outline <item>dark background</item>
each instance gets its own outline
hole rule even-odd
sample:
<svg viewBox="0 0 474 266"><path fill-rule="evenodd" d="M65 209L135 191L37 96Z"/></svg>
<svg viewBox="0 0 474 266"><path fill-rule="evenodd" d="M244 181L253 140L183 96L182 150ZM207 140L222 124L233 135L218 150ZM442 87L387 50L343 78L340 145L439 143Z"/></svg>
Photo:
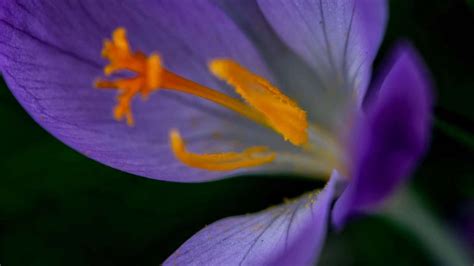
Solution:
<svg viewBox="0 0 474 266"><path fill-rule="evenodd" d="M88 159L67 147L48 134L31 119L15 100L4 83L0 83L0 170L0 262L1 266L20 265L158 265L189 237L204 226L223 217L257 211L281 202L283 198L296 196L316 185L310 181L280 176L274 178L246 177L202 184L175 184L151 180L119 172ZM460 238L473 235L463 230L469 222L474 223L474 140L473 135L474 101L474 0L391 0L391 22L377 63L396 40L402 37L410 39L420 51L433 74L437 88L437 101L431 150L418 170L410 184L422 200L427 211L457 233ZM321 259L322 265L432 265L432 257L410 233L391 221L377 216L357 220L340 233L331 232ZM470 243L464 238L466 248Z"/></svg>

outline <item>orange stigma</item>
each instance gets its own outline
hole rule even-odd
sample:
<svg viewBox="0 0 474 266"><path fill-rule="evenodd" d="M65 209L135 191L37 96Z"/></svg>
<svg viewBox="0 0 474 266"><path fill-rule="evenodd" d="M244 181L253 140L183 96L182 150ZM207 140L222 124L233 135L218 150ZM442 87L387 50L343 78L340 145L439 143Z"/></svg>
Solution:
<svg viewBox="0 0 474 266"><path fill-rule="evenodd" d="M118 120L126 119L128 125L133 125L134 121L131 108L131 101L135 95L139 93L145 98L154 90L155 90L161 85L161 73L162 69L160 56L153 54L147 58L142 52L131 52L129 46L126 36L126 32L122 27L114 31L112 40L106 40L102 52L102 56L109 60L111 63L104 68L104 74L107 76L125 70L138 74L132 78L119 79L112 81L100 79L95 82L96 88L112 88L117 89L121 92L118 96L118 103L114 110L114 117Z"/></svg>
<svg viewBox="0 0 474 266"><path fill-rule="evenodd" d="M212 74L231 85L244 100L236 99L223 93L196 83L168 70L163 67L161 58L156 52L148 56L139 51L132 51L128 42L125 29L117 28L112 35L112 40L105 40L102 56L111 62L104 69L105 76L109 77L113 74L119 74L125 72L134 73L133 77L119 78L113 80L99 79L95 82L95 87L103 89L114 89L118 90L117 104L114 109L114 118L119 121L125 120L131 127L134 123L131 102L138 93L145 99L152 92L159 90L171 90L196 96L211 101L235 112L257 123L272 129L294 145L299 146L308 143L308 124L306 114L296 103L265 79L253 73L231 60L227 59L218 59L210 61L209 68ZM254 167L274 161L276 154L261 146L251 147L240 153L233 152L214 154L195 154L188 151L178 131L172 130L170 134L170 141L172 150L177 158L186 165L203 169L224 171L248 167Z"/></svg>

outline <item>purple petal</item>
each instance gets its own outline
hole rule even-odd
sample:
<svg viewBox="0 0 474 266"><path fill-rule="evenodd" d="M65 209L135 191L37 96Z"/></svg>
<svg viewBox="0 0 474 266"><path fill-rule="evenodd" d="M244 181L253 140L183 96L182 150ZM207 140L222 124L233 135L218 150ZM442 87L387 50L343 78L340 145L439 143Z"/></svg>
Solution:
<svg viewBox="0 0 474 266"><path fill-rule="evenodd" d="M313 67L320 79L320 84L314 84L315 89L322 90L355 89L360 99L363 99L371 73L371 67L384 33L387 15L387 4L385 0L300 0L296 1L278 0L257 0L267 19L281 38Z"/></svg>
<svg viewBox="0 0 474 266"><path fill-rule="evenodd" d="M340 228L349 216L376 206L391 194L402 183L407 179L428 146L432 116L432 103L431 86L426 69L419 57L412 47L406 44L401 44L396 50L391 58L388 70L378 84L379 88L373 98L369 101L365 119L361 123L356 138L353 173L353 179L336 203L333 216L334 222Z"/></svg>
<svg viewBox="0 0 474 266"><path fill-rule="evenodd" d="M165 261L164 265L312 265L317 259L321 250L326 234L330 208L333 199L335 187L339 177L335 172L324 189L319 194L311 193L303 196L290 203L270 208L259 213L227 218L216 222L206 227L192 237L179 248Z"/></svg>
<svg viewBox="0 0 474 266"><path fill-rule="evenodd" d="M235 25L217 8L205 1L97 1L93 0L57 1L0 1L0 68L12 92L34 119L55 136L71 147L96 160L113 167L132 173L157 179L187 182L193 182L222 177L221 173L217 174L189 168L176 161L170 150L168 142L168 131L172 128L178 128L189 143L190 149L197 152L209 152L235 150L254 143L265 144L254 138L262 129L250 126L245 129L246 121L214 105L204 101L170 92L155 93L145 104L138 100L134 102L135 128L130 128L113 120L112 111L115 101L115 92L105 92L92 88L93 79L102 75L102 67L107 63L100 58L103 39L108 38L116 27L122 26L127 29L132 46L146 52L157 51L163 56L166 67L202 84L217 88L219 84L207 71L207 60L218 57L230 57L263 76L268 76L256 50ZM222 141L217 143L211 136L220 133Z"/></svg>

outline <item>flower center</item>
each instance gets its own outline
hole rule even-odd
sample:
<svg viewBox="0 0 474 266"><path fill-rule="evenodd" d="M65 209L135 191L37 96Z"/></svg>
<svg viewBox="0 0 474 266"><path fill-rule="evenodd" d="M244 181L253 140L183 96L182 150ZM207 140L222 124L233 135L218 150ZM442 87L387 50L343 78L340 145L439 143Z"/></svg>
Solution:
<svg viewBox="0 0 474 266"><path fill-rule="evenodd" d="M102 55L111 62L104 69L104 74L107 76L124 71L134 72L135 76L129 78L105 79L100 79L95 82L96 88L109 89L117 89L119 93L114 111L115 120L125 120L131 127L134 123L131 106L131 100L139 93L145 100L151 92L159 90L171 90L196 96L213 102L229 109L259 124L269 127L295 146L302 146L308 142L308 123L305 111L300 108L298 104L285 95L267 80L251 72L230 59L215 59L210 62L209 69L215 76L231 85L244 100L236 99L220 92L189 80L164 68L160 56L154 53L147 57L142 51L131 51L124 28L118 28L113 32L112 40L105 40ZM177 130L170 130L170 139L171 147L176 157L188 166L217 171L233 170L246 167L253 167L272 162L277 155L266 147L260 146L251 147L239 153L235 152L212 154L196 154L188 151L184 141Z"/></svg>

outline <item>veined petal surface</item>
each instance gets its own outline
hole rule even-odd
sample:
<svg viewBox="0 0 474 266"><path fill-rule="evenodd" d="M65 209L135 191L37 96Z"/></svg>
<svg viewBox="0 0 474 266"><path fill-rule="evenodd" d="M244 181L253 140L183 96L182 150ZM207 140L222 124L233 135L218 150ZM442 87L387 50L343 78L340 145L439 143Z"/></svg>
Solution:
<svg viewBox="0 0 474 266"><path fill-rule="evenodd" d="M329 91L333 94L345 93L351 97L355 96L361 101L364 97L368 82L370 81L371 67L384 33L387 17L387 2L383 0L297 0L293 1L279 0L258 0L259 5L265 16L280 37L308 63L313 67L318 78L319 82L314 85L314 90ZM315 99L315 103L323 104L325 99Z"/></svg>
<svg viewBox="0 0 474 266"><path fill-rule="evenodd" d="M193 236L179 248L165 261L164 265L296 265L313 265L319 255L326 236L331 204L335 193L335 187L340 177L335 171L330 180L319 194L312 192L292 201L257 213L223 219L206 227Z"/></svg>

